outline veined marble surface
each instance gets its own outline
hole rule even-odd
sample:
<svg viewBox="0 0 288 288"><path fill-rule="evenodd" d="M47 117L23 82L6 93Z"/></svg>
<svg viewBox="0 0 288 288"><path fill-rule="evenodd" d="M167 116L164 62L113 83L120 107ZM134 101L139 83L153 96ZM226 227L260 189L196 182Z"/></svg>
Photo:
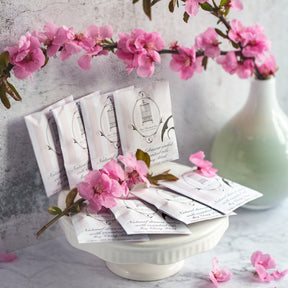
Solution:
<svg viewBox="0 0 288 288"><path fill-rule="evenodd" d="M262 211L253 211L242 209L237 210L238 215L230 217L230 226L218 245L212 250L186 259L183 269L174 276L162 280L151 282L140 282L123 279L110 272L102 260L90 254L77 250L68 244L64 236L49 241L41 242L41 237L38 245L25 248L13 252L19 257L16 261L9 263L0 263L0 270L1 288L46 288L50 287L73 288L83 287L88 288L96 288L100 287L111 288L159 287L172 288L214 288L213 284L208 280L207 275L212 269L212 258L217 256L221 268L227 268L234 274L230 281L218 284L220 288L241 288L245 287L256 288L288 288L288 275L280 280L261 284L253 274L254 268L250 262L250 256L255 250L260 250L264 253L268 253L277 260L277 269L283 270L288 268L288 198L282 205L270 210Z"/></svg>

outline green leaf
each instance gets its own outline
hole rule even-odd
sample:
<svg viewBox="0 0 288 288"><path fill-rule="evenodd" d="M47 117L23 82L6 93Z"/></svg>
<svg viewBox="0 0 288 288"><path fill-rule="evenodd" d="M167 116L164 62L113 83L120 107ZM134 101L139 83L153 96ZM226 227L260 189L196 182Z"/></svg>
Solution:
<svg viewBox="0 0 288 288"><path fill-rule="evenodd" d="M73 204L78 192L77 189L78 188L75 188L71 190L68 194L66 198L66 208L67 208Z"/></svg>
<svg viewBox="0 0 288 288"><path fill-rule="evenodd" d="M220 6L224 6L229 4L231 1L232 0L221 0L220 5Z"/></svg>
<svg viewBox="0 0 288 288"><path fill-rule="evenodd" d="M13 100L19 101L23 100L22 99L15 87L10 83L7 80L7 83L10 89L7 90L7 91L11 97L12 96L15 99Z"/></svg>
<svg viewBox="0 0 288 288"><path fill-rule="evenodd" d="M0 98L3 105L4 105L8 110L11 106L10 102L6 94L6 91L3 85L1 85L0 88Z"/></svg>
<svg viewBox="0 0 288 288"><path fill-rule="evenodd" d="M137 149L136 154L136 156L135 154L137 160L141 160L145 162L148 168L150 167L150 158L149 154L145 152L140 149Z"/></svg>
<svg viewBox="0 0 288 288"><path fill-rule="evenodd" d="M48 209L49 214L54 215L59 215L63 212L62 211L60 208L52 206L51 205Z"/></svg>
<svg viewBox="0 0 288 288"><path fill-rule="evenodd" d="M235 43L234 41L230 41L232 45L235 49L238 49L239 47L239 43Z"/></svg>
<svg viewBox="0 0 288 288"><path fill-rule="evenodd" d="M207 55L206 57L205 55L202 60L202 65L205 71L207 69L208 59Z"/></svg>
<svg viewBox="0 0 288 288"><path fill-rule="evenodd" d="M209 3L205 2L203 3L199 3L200 6L203 10L208 11L213 11L213 8Z"/></svg>
<svg viewBox="0 0 288 288"><path fill-rule="evenodd" d="M132 3L134 4L138 2L140 0L133 0Z"/></svg>
<svg viewBox="0 0 288 288"><path fill-rule="evenodd" d="M151 9L151 0L143 0L143 10L144 12L150 20L152 20Z"/></svg>
<svg viewBox="0 0 288 288"><path fill-rule="evenodd" d="M161 1L162 0L152 0L151 5L152 6Z"/></svg>
<svg viewBox="0 0 288 288"><path fill-rule="evenodd" d="M227 39L227 35L219 29L217 28L215 28L216 33L222 37L226 39Z"/></svg>
<svg viewBox="0 0 288 288"><path fill-rule="evenodd" d="M0 65L3 65L4 67L8 67L9 61L10 56L8 51L6 51L1 54L0 55Z"/></svg>
<svg viewBox="0 0 288 288"><path fill-rule="evenodd" d="M168 7L170 12L173 13L175 8L175 6L177 2L177 0L171 0L169 3Z"/></svg>
<svg viewBox="0 0 288 288"><path fill-rule="evenodd" d="M171 181L177 181L178 179L178 177L177 177L172 174L166 173L161 173L163 174L154 175L156 176L149 175L147 176L150 183L158 183L156 182L160 180Z"/></svg>
<svg viewBox="0 0 288 288"><path fill-rule="evenodd" d="M183 19L184 22L187 23L188 23L188 21L190 17L188 13L186 12L184 12Z"/></svg>
<svg viewBox="0 0 288 288"><path fill-rule="evenodd" d="M228 13L229 15L230 8L231 7L227 6L224 12L224 16L227 17Z"/></svg>

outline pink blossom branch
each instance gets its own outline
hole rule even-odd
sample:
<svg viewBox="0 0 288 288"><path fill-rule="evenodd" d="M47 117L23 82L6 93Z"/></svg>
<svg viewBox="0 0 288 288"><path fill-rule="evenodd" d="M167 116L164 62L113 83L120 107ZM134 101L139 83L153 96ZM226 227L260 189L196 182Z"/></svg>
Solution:
<svg viewBox="0 0 288 288"><path fill-rule="evenodd" d="M225 33L220 30L209 27L206 31L195 38L195 44L190 48L179 45L175 42L169 49L165 48L165 43L159 32L148 33L140 29L136 29L129 33L119 33L119 42L114 42L112 38L113 30L111 26L105 25L98 27L94 25L89 26L83 33L74 34L73 29L63 26L58 28L52 23L46 23L43 31L34 31L21 36L20 41L14 47L6 47L4 52L0 55L0 99L6 107L11 108L7 93L17 101L21 100L20 95L12 84L7 81L13 71L16 78L23 79L30 77L33 81L33 73L44 67L48 62L49 58L58 54L60 60L64 61L72 55L84 52L78 60L78 65L84 70L91 69L91 61L95 56L107 55L110 51L126 64L126 69L130 72L135 69L140 77L151 77L155 71L154 63L160 63L162 54L171 54L170 69L179 73L180 78L186 80L192 77L195 72L200 73L207 67L208 59L212 59L222 66L225 71L231 74L236 74L241 78L248 78L254 75L258 79L267 79L277 71L275 57L268 53L270 44L261 26L257 25L245 28L240 21L232 20L231 23L225 19L231 7L238 10L242 9L240 0L221 1L218 7L214 0L212 5L206 0L198 1L195 7L195 0L185 0L185 12L189 17L197 14L198 6L207 11L218 19L227 29ZM220 47L219 36L230 41L234 49L230 51L222 51ZM145 5L149 8L161 0L146 0ZM177 2L169 3L169 8L172 13Z"/></svg>

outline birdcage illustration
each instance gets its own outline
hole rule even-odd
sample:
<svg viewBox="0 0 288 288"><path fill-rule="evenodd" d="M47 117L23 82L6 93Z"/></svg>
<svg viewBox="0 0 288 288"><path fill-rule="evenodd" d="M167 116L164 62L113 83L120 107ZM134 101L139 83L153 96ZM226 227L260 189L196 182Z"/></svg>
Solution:
<svg viewBox="0 0 288 288"><path fill-rule="evenodd" d="M152 122L153 124L153 120L152 113L150 103L144 99L143 99L141 104L139 105L140 107L141 116L142 120L142 125L148 122Z"/></svg>
<svg viewBox="0 0 288 288"><path fill-rule="evenodd" d="M132 129L138 132L142 137L146 139L147 143L152 143L154 137L157 133L162 122L162 118L160 113L160 109L155 101L144 93L144 91L140 91L138 94L140 97L136 101L133 108L132 117L132 126L131 124Z"/></svg>

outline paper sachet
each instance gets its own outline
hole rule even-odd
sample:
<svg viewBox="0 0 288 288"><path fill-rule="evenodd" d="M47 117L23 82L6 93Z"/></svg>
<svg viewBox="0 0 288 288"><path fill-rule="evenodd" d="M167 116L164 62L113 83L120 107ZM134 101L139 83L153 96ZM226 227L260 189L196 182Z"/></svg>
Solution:
<svg viewBox="0 0 288 288"><path fill-rule="evenodd" d="M173 160L175 160L179 158L175 131L172 110L169 85L168 81L156 81L153 85L142 88L136 88L122 89L113 93L122 150L124 155L130 152L134 155L138 148L150 154L151 164Z"/></svg>
<svg viewBox="0 0 288 288"><path fill-rule="evenodd" d="M190 224L206 220L208 220L226 216L218 212L213 209L195 201L192 199L166 189L155 187L157 188L152 187L144 189L138 189L132 192L133 195L155 206L160 210L172 217L187 224Z"/></svg>
<svg viewBox="0 0 288 288"><path fill-rule="evenodd" d="M185 173L180 177L178 181L171 182L165 181L160 181L161 185L202 203L225 214L228 214L243 205L262 196L262 194L252 189L246 187L227 179L217 176L210 178L204 177L200 175L192 170Z"/></svg>
<svg viewBox="0 0 288 288"><path fill-rule="evenodd" d="M119 154L120 142L116 118L113 99L113 95L110 93L100 95L98 91L79 100L82 115L87 138L88 145L92 169L100 169L111 159L116 159Z"/></svg>
<svg viewBox="0 0 288 288"><path fill-rule="evenodd" d="M72 221L77 237L79 243L88 243L105 242L128 241L148 241L149 237L146 235L128 235L122 227L115 218L113 214L109 209L104 212L96 213L92 211L89 211L89 207L84 207L81 212L76 214L72 216Z"/></svg>
<svg viewBox="0 0 288 288"><path fill-rule="evenodd" d="M117 204L114 208L110 208L114 215L117 220L129 235L134 234L191 234L191 232L187 226L179 221L171 218L165 214L157 210L153 205L145 204L141 201L133 198L128 199L117 199Z"/></svg>
<svg viewBox="0 0 288 288"><path fill-rule="evenodd" d="M71 95L51 105L40 111L25 116L25 121L29 134L43 183L47 197L49 197L54 194L61 191L64 187L68 186L68 182L63 161L63 157L60 144L56 123L51 110L65 104L73 101L73 96Z"/></svg>
<svg viewBox="0 0 288 288"><path fill-rule="evenodd" d="M84 127L79 109L76 102L72 102L56 108L52 110L52 112L56 121L58 130L61 147L63 155L64 163L69 183L69 188L72 189L80 182L84 179L85 175L89 172L90 165L88 148L86 138Z"/></svg>

